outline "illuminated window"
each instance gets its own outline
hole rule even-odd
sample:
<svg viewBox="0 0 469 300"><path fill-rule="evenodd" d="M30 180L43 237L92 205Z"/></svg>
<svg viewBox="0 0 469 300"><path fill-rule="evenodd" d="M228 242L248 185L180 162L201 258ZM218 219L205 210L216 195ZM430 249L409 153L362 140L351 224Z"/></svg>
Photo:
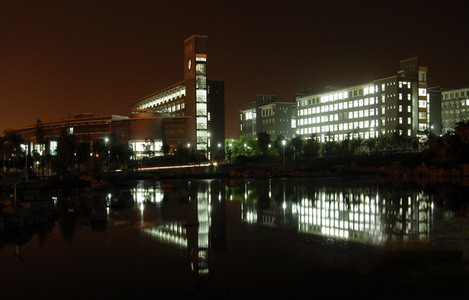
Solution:
<svg viewBox="0 0 469 300"><path fill-rule="evenodd" d="M197 117L197 129L207 129L207 118L205 117Z"/></svg>
<svg viewBox="0 0 469 300"><path fill-rule="evenodd" d="M200 116L200 115L205 116L207 113L207 104L205 103L198 103L196 104L197 110L196 114ZM248 112L247 114L246 112L246 120L248 120L252 119L252 112Z"/></svg>
<svg viewBox="0 0 469 300"><path fill-rule="evenodd" d="M199 75L206 75L206 65L202 63L197 63L196 66L196 74Z"/></svg>

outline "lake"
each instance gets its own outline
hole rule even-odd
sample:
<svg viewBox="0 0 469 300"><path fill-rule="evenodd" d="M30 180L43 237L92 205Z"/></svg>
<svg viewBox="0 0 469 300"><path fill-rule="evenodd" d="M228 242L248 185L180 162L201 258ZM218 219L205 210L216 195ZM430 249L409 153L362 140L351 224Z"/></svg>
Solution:
<svg viewBox="0 0 469 300"><path fill-rule="evenodd" d="M38 195L41 200L52 202L55 218L49 224L0 235L0 267L1 295L24 299L86 299L129 298L152 299L189 297L212 298L255 298L267 296L272 298L312 298L316 297L345 298L356 296L375 298L445 297L462 293L469 296L467 285L469 277L469 232L467 188L448 184L415 184L373 180L297 179L141 181L128 183L124 186L94 190L65 191Z"/></svg>

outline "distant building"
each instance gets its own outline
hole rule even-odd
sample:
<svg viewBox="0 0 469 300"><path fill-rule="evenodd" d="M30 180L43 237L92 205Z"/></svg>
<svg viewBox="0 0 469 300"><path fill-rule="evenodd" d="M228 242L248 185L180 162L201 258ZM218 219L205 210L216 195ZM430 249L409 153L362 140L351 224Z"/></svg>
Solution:
<svg viewBox="0 0 469 300"><path fill-rule="evenodd" d="M319 93L314 93L307 95L301 95L296 98L298 114L297 119L297 134L304 137L309 137L314 134L318 136L322 142L329 141L341 141L349 137L368 139L396 132L404 136L414 136L423 137L428 129L429 117L429 103L427 95L427 89L426 78L427 68L418 65L418 58L412 58L400 62L400 70L396 75L344 88L339 88Z"/></svg>
<svg viewBox="0 0 469 300"><path fill-rule="evenodd" d="M428 93L430 100L430 126L432 134L439 135L453 131L457 123L469 120L469 88L458 88L460 89L450 88L433 87L428 89Z"/></svg>
<svg viewBox="0 0 469 300"><path fill-rule="evenodd" d="M184 79L183 81L143 98L131 105L133 112L140 112L150 110L159 110L171 114L171 116L183 116L187 117L186 133L186 138L183 144L189 145L198 151L205 153L210 157L216 154L224 143L225 136L224 113L224 83L220 81L209 81L207 75L207 66L208 62L207 51L207 36L195 35L184 41Z"/></svg>
<svg viewBox="0 0 469 300"><path fill-rule="evenodd" d="M255 138L259 132L265 132L274 137L281 135L287 138L293 138L295 134L296 122L296 104L293 102L279 102L277 96L273 95L255 95L255 101L252 102L253 107L252 108L240 111L240 136Z"/></svg>
<svg viewBox="0 0 469 300"><path fill-rule="evenodd" d="M449 131L453 131L456 123L469 120L469 88L463 88L461 89L454 89L442 91L441 96L441 109L442 129L442 133L445 133Z"/></svg>

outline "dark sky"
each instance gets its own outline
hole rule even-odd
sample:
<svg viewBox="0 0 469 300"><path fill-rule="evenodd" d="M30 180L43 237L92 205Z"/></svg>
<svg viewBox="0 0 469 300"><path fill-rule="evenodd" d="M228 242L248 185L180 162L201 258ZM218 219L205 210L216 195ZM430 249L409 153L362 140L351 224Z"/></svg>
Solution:
<svg viewBox="0 0 469 300"><path fill-rule="evenodd" d="M47 0L0 0L0 131L10 128L17 129L34 122L39 118L44 121L58 119L83 112L128 114L130 104L144 96L183 80L183 40L194 34L203 34L209 36L209 78L225 81L227 138L239 136L239 108L247 108L256 93L276 94L284 101L291 101L295 93L309 89L320 92L326 85L345 86L395 74L401 59L419 56L421 64L429 67L428 80L430 85L469 87L469 8L465 1L256 1L224 1L76 0L51 1Z"/></svg>

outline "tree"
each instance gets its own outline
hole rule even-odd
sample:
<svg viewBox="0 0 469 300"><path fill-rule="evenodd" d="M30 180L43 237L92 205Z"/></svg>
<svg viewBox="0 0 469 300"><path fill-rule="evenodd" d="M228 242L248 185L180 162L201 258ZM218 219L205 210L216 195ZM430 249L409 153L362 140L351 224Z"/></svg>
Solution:
<svg viewBox="0 0 469 300"><path fill-rule="evenodd" d="M308 140L307 140L304 149L305 147L305 152L306 156L312 160L315 158L317 158L319 156L320 146L319 139L317 135L316 134L312 134Z"/></svg>
<svg viewBox="0 0 469 300"><path fill-rule="evenodd" d="M270 143L270 135L266 132L261 132L257 134L257 141L258 147L260 151L264 157L267 156L268 152L268 148Z"/></svg>
<svg viewBox="0 0 469 300"><path fill-rule="evenodd" d="M60 174L64 175L69 171L75 166L75 160L76 146L75 139L74 135L69 132L68 128L64 127L62 130L57 142L57 160L56 171Z"/></svg>
<svg viewBox="0 0 469 300"><path fill-rule="evenodd" d="M163 143L161 149L162 153L163 151L164 156L167 156L169 153L171 148L167 143Z"/></svg>
<svg viewBox="0 0 469 300"><path fill-rule="evenodd" d="M90 154L91 150L89 142L81 142L76 145L76 162L79 164L82 171L86 169L86 164L90 158Z"/></svg>
<svg viewBox="0 0 469 300"><path fill-rule="evenodd" d="M93 165L93 170L94 172L98 172L104 170L104 166L107 158L107 147L104 140L102 139L98 139L93 141L92 145L93 153L93 160L94 158Z"/></svg>
<svg viewBox="0 0 469 300"><path fill-rule="evenodd" d="M113 143L111 146L110 153L110 166L115 169L125 169L129 166L130 160L133 155L133 152L131 148L126 144L117 143Z"/></svg>
<svg viewBox="0 0 469 300"><path fill-rule="evenodd" d="M16 131L11 129L4 131L3 149L4 158L12 164L7 167L20 168L20 162L22 158L23 154L23 150L21 149L21 145L23 141L22 137L16 133Z"/></svg>
<svg viewBox="0 0 469 300"><path fill-rule="evenodd" d="M39 158L41 173L41 179L43 178L44 174L44 159L45 153L44 153L46 141L44 128L40 119L38 118L36 122L36 128L35 132L36 142L39 146L40 147L39 152Z"/></svg>
<svg viewBox="0 0 469 300"><path fill-rule="evenodd" d="M146 139L145 142L145 144L143 144L144 152L143 152L146 157L153 157L155 155L155 151L153 149L154 141L151 139Z"/></svg>
<svg viewBox="0 0 469 300"><path fill-rule="evenodd" d="M301 137L296 137L292 138L291 143L294 149L294 153L295 157L297 157L301 155L303 151L303 147L304 143L303 139L301 139Z"/></svg>
<svg viewBox="0 0 469 300"><path fill-rule="evenodd" d="M284 139L286 141L285 137L282 135L277 135L277 136L273 143L273 146L276 151L278 156L282 156L283 155L284 147L286 147L286 145L283 145L284 141L283 143Z"/></svg>

